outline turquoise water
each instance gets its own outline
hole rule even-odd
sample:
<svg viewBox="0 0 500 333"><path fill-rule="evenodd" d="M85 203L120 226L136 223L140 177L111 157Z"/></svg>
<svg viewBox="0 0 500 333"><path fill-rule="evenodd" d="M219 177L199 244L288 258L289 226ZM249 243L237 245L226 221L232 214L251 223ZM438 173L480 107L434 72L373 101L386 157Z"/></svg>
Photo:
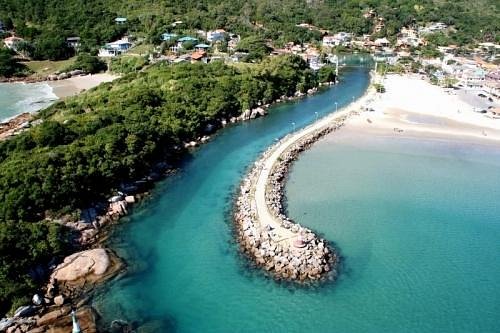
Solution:
<svg viewBox="0 0 500 333"><path fill-rule="evenodd" d="M498 332L500 328L498 318L500 311L500 267L498 258L500 239L500 205L500 149L475 145L463 145L451 142L369 137L359 134L347 137L339 133L317 144L303 155L294 167L287 188L290 215L335 241L343 255L343 271L335 289L330 296L322 295L323 306L337 309L329 318L339 332Z"/></svg>
<svg viewBox="0 0 500 333"><path fill-rule="evenodd" d="M57 96L52 93L52 88L45 83L33 83L29 84L19 83L0 83L0 122L24 112L33 112L48 106L57 99Z"/></svg>
<svg viewBox="0 0 500 333"><path fill-rule="evenodd" d="M197 151L184 165L181 172L160 184L151 199L138 207L130 217L121 221L111 236L110 245L130 263L129 273L108 284L93 300L105 323L119 318L140 325L147 321L151 332L319 332L493 331L495 327L493 321L498 310L498 285L494 282L499 277L491 243L499 240L498 225L489 205L497 198L500 181L495 174L498 164L487 164L489 182L470 181L463 196L470 200L453 202L458 196L456 189L432 194L451 195L445 206L438 206L446 199L433 200L422 187L423 201L409 206L411 191L404 190L397 178L384 182L384 196L370 201L379 195L376 184L368 186L361 173L365 166L378 165L368 155L350 154L360 166L358 171L339 176L351 190L343 198L331 173L324 179L318 177L326 170L336 171L329 161L343 158L334 152L328 157L315 149L303 157L295 167L288 190L291 214L300 222L316 229L338 243L346 260L339 282L313 290L279 285L263 276L260 271L249 269L247 261L239 257L231 232L230 208L239 182L258 155L276 139L292 130L292 121L299 128L322 116L335 110L335 100L341 107L362 94L368 85L367 70L347 69L343 83L323 93L296 103L278 106L267 117L225 129L212 141ZM461 170L463 177L474 177L477 169L459 168L464 163L449 159L442 172ZM455 223L456 217L481 211L480 226L463 219L459 220L469 237ZM426 168L417 154L405 167ZM414 217L420 210L434 212L430 220ZM421 169L420 177L428 176L426 186L440 182ZM373 173L391 176L397 164L392 163L390 169ZM464 246L463 251L455 252L457 244ZM425 227L429 222L437 225L430 230ZM481 231L486 224L490 231L485 234ZM385 160L381 151L378 160ZM470 198L481 192L480 198ZM406 206L400 204L406 197Z"/></svg>

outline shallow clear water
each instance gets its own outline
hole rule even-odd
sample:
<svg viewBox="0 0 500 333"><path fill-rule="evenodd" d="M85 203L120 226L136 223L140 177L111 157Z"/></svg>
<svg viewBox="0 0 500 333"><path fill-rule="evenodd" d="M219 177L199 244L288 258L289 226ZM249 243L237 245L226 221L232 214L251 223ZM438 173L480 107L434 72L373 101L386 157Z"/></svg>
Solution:
<svg viewBox="0 0 500 333"><path fill-rule="evenodd" d="M323 93L301 101L274 108L268 117L225 129L212 141L197 151L178 174L158 186L153 197L115 228L109 244L131 264L128 274L107 285L93 300L106 323L117 318L139 323L150 321L151 332L323 332L437 331L459 331L466 327L492 328L495 311L495 281L498 277L492 248L481 245L498 239L498 226L489 210L498 193L482 186L500 184L494 171L498 165L488 163L490 183L470 181L463 197L473 201L452 202L458 195L455 186L439 194L451 196L443 207L441 200L433 200L421 184L419 194L422 200L411 206L409 199L413 192L404 190L397 178L383 182L383 192L377 192L379 182L362 181L364 167L374 166L385 157L364 158L361 154L349 154L346 163L361 163L359 170L344 176L337 174L349 189L344 197L335 184L318 177L322 172L334 170L332 161L343 158L334 152L327 156L313 149L297 163L289 185L290 212L299 222L312 227L337 242L346 258L340 281L315 290L281 286L246 267L233 242L229 213L238 184L250 164L277 138L291 131L293 121L299 129L320 116L335 111L335 100L342 106L363 93L369 81L365 69L352 69L344 75L345 82ZM432 174L421 171L417 181L428 186L446 175L447 167L465 177L473 177L476 170L461 166L464 162L448 159L435 180ZM482 212L480 227L468 220L460 220L465 232L454 222L457 217ZM426 167L417 154L405 167ZM427 220L414 217L421 210L435 214ZM463 308L480 309L482 314L464 314ZM395 170L389 168L372 172L390 176ZM434 223L437 227L425 233L424 223ZM455 252L456 244L464 244L464 252ZM492 230L483 235L484 225ZM433 283L429 282L433 274L436 278ZM335 180L329 172L328 180ZM481 199L470 199L479 194ZM383 167L398 166L394 163Z"/></svg>
<svg viewBox="0 0 500 333"><path fill-rule="evenodd" d="M377 138L359 135L345 137L339 133L319 143L302 155L294 167L287 188L290 215L313 229L323 232L327 239L334 240L344 256L342 274L332 295L321 295L324 305L336 308L328 319L337 330L343 332L495 332L499 330L498 315L500 311L500 267L498 258L500 239L500 172L500 148L421 140Z"/></svg>
<svg viewBox="0 0 500 333"><path fill-rule="evenodd" d="M28 84L20 83L0 83L0 121L2 121L25 112L33 112L48 106L56 100L57 100L57 96L53 94L51 87L45 83L32 83Z"/></svg>

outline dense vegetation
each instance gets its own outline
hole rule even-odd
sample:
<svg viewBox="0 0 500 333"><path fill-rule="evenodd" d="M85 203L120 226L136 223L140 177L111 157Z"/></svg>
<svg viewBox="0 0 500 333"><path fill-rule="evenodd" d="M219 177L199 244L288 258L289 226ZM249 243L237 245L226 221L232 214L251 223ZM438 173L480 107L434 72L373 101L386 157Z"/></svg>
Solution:
<svg viewBox="0 0 500 333"><path fill-rule="evenodd" d="M36 290L37 283L46 278L47 266L52 259L56 258L67 250L68 245L66 241L68 237L64 228L56 224L48 223L2 222L0 225L0 315L12 308L29 303L30 297Z"/></svg>
<svg viewBox="0 0 500 333"><path fill-rule="evenodd" d="M385 19L385 26L376 36L396 36L401 27L413 24L423 24L434 21L442 21L457 29L439 40L437 44L452 43L461 45L479 41L500 41L500 6L498 1L492 0L465 1L413 0L345 0L331 1L309 0L206 0L194 1L148 0L144 1L92 0L0 0L0 18L8 28L14 27L17 34L27 39L31 46L25 50L37 59L62 59L70 56L74 51L65 46L65 37L80 36L82 40L81 51L93 53L104 43L120 37L127 31L159 44L161 33L174 29L171 23L177 20L183 21L177 32L223 28L240 34L244 37L254 36L260 39L272 39L278 46L290 41L303 42L322 39L320 32L297 27L298 23L306 22L331 31L349 31L357 34L372 33L375 18L366 18L362 15L373 8L377 15ZM127 24L116 24L113 19L118 16L128 17Z"/></svg>
<svg viewBox="0 0 500 333"><path fill-rule="evenodd" d="M30 71L15 58L13 52L8 49L4 48L0 48L0 77L5 77L9 78L15 76L22 76Z"/></svg>
<svg viewBox="0 0 500 333"><path fill-rule="evenodd" d="M89 204L126 179L137 178L146 172L159 157L173 153L181 142L200 135L208 124L216 124L218 119L237 115L244 109L256 106L258 102L268 103L283 95L292 95L297 90L305 91L316 85L316 77L301 58L289 56L267 59L258 65L237 69L221 63L171 66L164 64L159 64L143 72L127 75L114 85L106 84L91 92L59 103L41 112L43 123L29 131L0 144L0 220L40 220L46 211L80 207Z"/></svg>
<svg viewBox="0 0 500 333"><path fill-rule="evenodd" d="M89 54L84 53L80 53L76 58L74 63L68 68L65 70L74 70L76 69L84 71L84 72L94 74L106 70L107 66L105 62L100 59L96 56L93 56Z"/></svg>

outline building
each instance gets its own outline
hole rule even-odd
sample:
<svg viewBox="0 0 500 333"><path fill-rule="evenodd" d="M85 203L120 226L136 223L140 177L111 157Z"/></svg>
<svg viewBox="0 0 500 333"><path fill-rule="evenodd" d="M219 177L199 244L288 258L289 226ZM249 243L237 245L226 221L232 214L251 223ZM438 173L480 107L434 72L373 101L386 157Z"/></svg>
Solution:
<svg viewBox="0 0 500 333"><path fill-rule="evenodd" d="M324 38L323 36L322 45L324 47L335 47L339 45L338 42L337 38L334 36L325 36Z"/></svg>
<svg viewBox="0 0 500 333"><path fill-rule="evenodd" d="M99 50L99 52L98 56L103 57L113 57L121 54L126 52L128 49L132 47L132 43L130 42L128 38L123 38L125 39L114 41L116 42L107 43L104 47Z"/></svg>
<svg viewBox="0 0 500 333"><path fill-rule="evenodd" d="M227 34L225 30L221 29L217 29L217 30L207 32L207 39L208 41L213 43L214 42L221 41L225 40Z"/></svg>
<svg viewBox="0 0 500 333"><path fill-rule="evenodd" d="M429 34L441 31L447 29L448 26L444 23L440 22L435 22L437 23L432 23L429 25L425 27L419 27L418 31L419 33L420 34Z"/></svg>
<svg viewBox="0 0 500 333"><path fill-rule="evenodd" d="M123 17L119 17L115 18L115 23L120 24L125 24L127 22L127 18Z"/></svg>
<svg viewBox="0 0 500 333"><path fill-rule="evenodd" d="M344 32L340 32L332 36L327 36L323 37L322 43L323 47L335 47L341 45L345 46L348 45L352 38L352 34L350 33Z"/></svg>
<svg viewBox="0 0 500 333"><path fill-rule="evenodd" d="M77 49L79 48L81 44L80 41L80 37L69 37L65 39L68 46L74 48L72 49Z"/></svg>
<svg viewBox="0 0 500 333"><path fill-rule="evenodd" d="M377 33L381 31L385 26L385 19L381 17L379 17L374 27L374 33Z"/></svg>
<svg viewBox="0 0 500 333"><path fill-rule="evenodd" d="M12 50L17 51L17 45L25 40L22 40L24 39L17 37L13 36L4 39L4 43L6 47Z"/></svg>
<svg viewBox="0 0 500 333"><path fill-rule="evenodd" d="M203 51L205 52L212 46L205 44L202 43L195 45L195 50L199 51Z"/></svg>
<svg viewBox="0 0 500 333"><path fill-rule="evenodd" d="M387 38L383 37L385 38L379 38L374 41L374 45L377 47L388 47L390 46L390 42Z"/></svg>
<svg viewBox="0 0 500 333"><path fill-rule="evenodd" d="M161 39L164 41L174 41L178 36L177 34L173 33L164 33L161 35Z"/></svg>
<svg viewBox="0 0 500 333"><path fill-rule="evenodd" d="M200 50L193 52L191 55L191 62L202 62L207 63L208 61L208 57L206 52L202 50Z"/></svg>
<svg viewBox="0 0 500 333"><path fill-rule="evenodd" d="M485 82L486 76L484 70L480 68L467 68L462 71L459 77L459 82L463 87L471 89L482 89Z"/></svg>

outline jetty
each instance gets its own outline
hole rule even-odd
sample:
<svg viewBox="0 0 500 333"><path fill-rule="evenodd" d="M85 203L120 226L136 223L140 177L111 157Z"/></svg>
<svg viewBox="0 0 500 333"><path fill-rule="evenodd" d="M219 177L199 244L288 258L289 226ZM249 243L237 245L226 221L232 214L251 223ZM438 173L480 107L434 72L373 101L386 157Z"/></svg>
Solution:
<svg viewBox="0 0 500 333"><path fill-rule="evenodd" d="M332 114L299 131L286 136L266 151L254 165L242 182L235 206L234 215L236 233L242 252L259 267L265 270L277 280L284 280L302 283L336 279L339 256L326 240L319 237L312 230L300 225L287 216L284 206L284 188L290 166L298 157L301 152L307 149L318 140L327 134L342 127L347 119L360 113L373 98L373 91L367 92L364 96L341 111Z"/></svg>

